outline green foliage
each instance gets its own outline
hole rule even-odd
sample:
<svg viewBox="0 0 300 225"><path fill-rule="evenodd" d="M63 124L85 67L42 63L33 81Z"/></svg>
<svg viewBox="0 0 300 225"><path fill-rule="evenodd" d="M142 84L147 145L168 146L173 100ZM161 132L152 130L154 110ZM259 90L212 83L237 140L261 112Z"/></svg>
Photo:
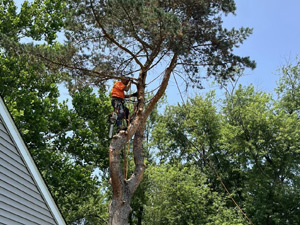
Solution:
<svg viewBox="0 0 300 225"><path fill-rule="evenodd" d="M300 101L300 82L299 84L300 78L300 62L297 62L296 65L288 64L290 65L285 66L280 69L280 74L281 74L279 83L277 89L276 87L276 91L280 100L279 103L279 107L283 108L287 111L286 112L292 114L290 113L297 112L299 115Z"/></svg>
<svg viewBox="0 0 300 225"><path fill-rule="evenodd" d="M99 182L99 177L93 174L95 169L91 166L74 165L71 159L60 154L49 151L43 150L43 154L48 156L48 168L42 170L43 175L51 192L59 206L61 211L69 225L86 224L103 224L103 221L107 220L108 215L107 210L107 203L108 201L107 196L104 191L104 187L108 185L103 182ZM43 159L43 163L45 163L45 159ZM38 157L41 161L41 156Z"/></svg>
<svg viewBox="0 0 300 225"><path fill-rule="evenodd" d="M22 32L25 36L29 36L35 40L39 41L44 39L48 43L52 44L57 37L57 33L60 31L63 26L63 15L56 12L65 9L65 1L57 0L58 1L48 0L36 0L32 2L26 1L22 4L19 17L22 22L23 28Z"/></svg>
<svg viewBox="0 0 300 225"><path fill-rule="evenodd" d="M72 154L76 163L80 164L81 162L90 164L105 169L108 167L108 158L107 151L109 140L104 134L108 134L108 128L106 119L111 109L109 99L104 93L105 93L104 89L100 89L97 95L92 93L93 89L86 87L72 94L71 93L72 100L72 104L74 108L73 115L70 116L68 121L70 125L70 134L64 136L55 143L55 146L67 152Z"/></svg>
<svg viewBox="0 0 300 225"><path fill-rule="evenodd" d="M153 138L154 147L157 147L159 150L157 157L161 157L161 161L174 160L176 161L188 156L185 152L189 145L184 136L180 135L183 130L184 123L187 119L187 115L186 111L184 107L174 107L170 106L165 109L164 115L173 115L171 116L161 116L157 119L159 121L152 134Z"/></svg>
<svg viewBox="0 0 300 225"><path fill-rule="evenodd" d="M253 87L244 88L240 87L232 98L230 98L230 105L226 109L228 121L228 126L223 139L224 147L227 151L229 156L238 162L239 168L246 176L245 183L244 192L252 193L250 198L245 193L244 196L246 207L249 207L249 213L253 215L254 223L277 224L297 224L299 220L298 216L293 213L295 206L299 200L296 196L298 192L296 189L298 185L297 173L299 160L299 126L300 124L296 114L287 114L285 107L281 108L267 95L261 92L255 92ZM278 101L283 101L288 104L284 98ZM290 206L291 201L294 206Z"/></svg>
<svg viewBox="0 0 300 225"><path fill-rule="evenodd" d="M107 146L109 141L102 138L100 134L107 133L106 119L110 106L103 90L99 90L99 95L91 93L90 88L74 93L73 98L74 108L70 109L67 102L59 102L60 92L58 86L62 78L62 74L48 74L46 77L43 63L35 64L29 64L27 58L14 56L2 53L0 60L0 91L27 145L44 177L68 224L79 224L83 221L87 224L100 224L107 219L107 197L104 191L106 186L104 175L101 183L95 173L95 168L100 168L105 176L108 166ZM85 108L81 107L85 101Z"/></svg>
<svg viewBox="0 0 300 225"><path fill-rule="evenodd" d="M44 1L38 0L32 2L30 1L24 1L21 6L19 12L17 12L17 8L15 2L11 0L2 0L0 3L0 15L1 19L0 24L1 44L6 43L6 44L11 41L17 41L25 37L29 37L36 41L44 40L48 43L52 44L57 37L57 33L60 31L63 26L63 14L57 13L65 9L65 1L59 1L48 0Z"/></svg>
<svg viewBox="0 0 300 225"><path fill-rule="evenodd" d="M198 96L188 101L186 105L182 106L167 106L164 115L170 115L168 116L159 116L159 122L153 132L153 145L159 149L158 155L164 162L165 160L176 161L186 160L189 162L195 160L200 154L197 149L195 149L187 139L187 137L195 142L194 143L202 149L212 148L216 141L220 135L221 119L219 115L217 115L217 110L214 104L214 92L206 94L208 95L204 98ZM201 163L200 159L199 163Z"/></svg>
<svg viewBox="0 0 300 225"><path fill-rule="evenodd" d="M1 17L0 26L0 30L1 38L3 35L1 34L6 34L11 37L9 38L16 39L16 35L19 30L20 25L19 24L19 18L17 15L16 11L16 7L14 3L14 1L5 1L1 0L0 3L0 19Z"/></svg>
<svg viewBox="0 0 300 225"><path fill-rule="evenodd" d="M300 157L299 152L300 144L299 140L300 130L300 124L298 110L298 94L299 75L298 65L282 68L283 73L278 88L279 99L274 100L270 94L255 91L253 86L243 87L239 86L231 96L227 95L222 107L217 109L215 97L209 93L205 98L199 97L192 99L184 106L176 106L168 107L165 114L161 116L158 124L153 132L153 145L159 149L158 156L171 162L191 163L197 167L206 174L213 190L220 192L225 191L207 164L204 153L209 156L214 166L220 174L227 189L231 192L238 203L252 220L254 224L299 224L299 214L299 167ZM227 200L226 205L230 208L233 204Z"/></svg>
<svg viewBox="0 0 300 225"><path fill-rule="evenodd" d="M247 224L236 213L233 209L226 208L221 196L211 190L207 183L207 179L203 173L195 166L187 165L183 166L179 164L177 165L163 165L152 167L147 170L151 181L149 189L147 193L148 200L145 209L145 224L183 224L196 224L234 224L238 225Z"/></svg>

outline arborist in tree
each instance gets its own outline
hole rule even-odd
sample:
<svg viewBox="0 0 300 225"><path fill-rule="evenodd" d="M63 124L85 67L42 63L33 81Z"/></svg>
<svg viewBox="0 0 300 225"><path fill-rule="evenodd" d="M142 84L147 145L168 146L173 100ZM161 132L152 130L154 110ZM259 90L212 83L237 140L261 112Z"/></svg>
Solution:
<svg viewBox="0 0 300 225"><path fill-rule="evenodd" d="M137 92L133 94L125 95L124 91L126 91L126 92L130 89L132 82L132 81L127 78L123 77L122 77L120 81L115 82L112 89L111 94L111 103L114 109L114 112L118 113L117 114L117 121L116 121L118 133L121 130L125 130L128 128L123 126L122 125L122 119L125 118L128 126L129 122L128 120L129 118L129 110L124 104L124 102L125 98L136 97L137 97Z"/></svg>

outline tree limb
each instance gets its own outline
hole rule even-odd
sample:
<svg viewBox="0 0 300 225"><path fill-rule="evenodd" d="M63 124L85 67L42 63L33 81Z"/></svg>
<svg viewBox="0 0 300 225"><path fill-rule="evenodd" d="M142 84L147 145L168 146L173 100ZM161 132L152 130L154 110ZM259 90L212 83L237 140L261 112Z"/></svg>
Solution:
<svg viewBox="0 0 300 225"><path fill-rule="evenodd" d="M133 173L128 181L128 187L131 194L133 194L136 189L140 183L142 179L144 172L145 168L144 157L144 152L143 145L144 133L145 123L142 123L138 128L135 134L133 146L134 146L133 151L134 157L135 169Z"/></svg>
<svg viewBox="0 0 300 225"><path fill-rule="evenodd" d="M163 80L160 87L154 97L153 97L149 103L147 108L145 109L144 116L146 118L149 116L155 106L155 105L165 92L166 88L167 88L168 82L170 78L171 73L176 66L177 58L177 54L175 53L172 59L168 68L166 69L165 74L163 78Z"/></svg>
<svg viewBox="0 0 300 225"><path fill-rule="evenodd" d="M70 65L59 62L54 61L40 54L38 54L35 56L42 58L42 59L47 61L51 63L52 64L60 66L65 68L82 71L83 72L89 73L90 76L94 75L94 77L102 78L105 80L113 79L117 80L120 79L120 76L110 75L106 72L100 72L93 70L92 70L85 68L79 67L72 65ZM130 79L138 81L137 80L136 78L131 78Z"/></svg>
<svg viewBox="0 0 300 225"><path fill-rule="evenodd" d="M145 52L147 56L148 59L148 53L146 48L148 48L152 50L151 46L140 38L137 34L136 30L135 30L133 21L132 21L130 16L126 9L124 7L122 3L122 7L128 18L132 27L134 33L134 37L135 37L137 41L141 43Z"/></svg>
<svg viewBox="0 0 300 225"><path fill-rule="evenodd" d="M126 52L133 57L133 58L137 64L141 67L143 67L142 63L138 60L135 54L130 51L130 50L123 46L119 43L107 33L105 29L102 24L101 24L93 6L92 0L90 0L90 5L95 19L98 25L101 29L105 37L111 42L121 49Z"/></svg>

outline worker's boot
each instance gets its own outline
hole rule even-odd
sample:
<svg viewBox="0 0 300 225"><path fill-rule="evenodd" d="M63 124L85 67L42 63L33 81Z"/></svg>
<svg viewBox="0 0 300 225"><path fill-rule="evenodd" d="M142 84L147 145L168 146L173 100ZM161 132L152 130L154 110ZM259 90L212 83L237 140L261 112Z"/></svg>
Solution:
<svg viewBox="0 0 300 225"><path fill-rule="evenodd" d="M128 128L122 125L121 125L117 127L117 133L121 131L122 130L126 131L127 129Z"/></svg>

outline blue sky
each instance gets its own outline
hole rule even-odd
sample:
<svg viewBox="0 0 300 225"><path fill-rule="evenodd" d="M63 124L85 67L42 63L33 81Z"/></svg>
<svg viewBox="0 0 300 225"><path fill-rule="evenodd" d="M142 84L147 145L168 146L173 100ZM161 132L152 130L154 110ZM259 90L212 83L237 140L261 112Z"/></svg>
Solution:
<svg viewBox="0 0 300 225"><path fill-rule="evenodd" d="M280 67L289 63L295 63L296 57L300 52L300 45L299 41L300 33L300 0L287 0L283 1L279 0L236 0L237 9L236 16L229 16L224 21L226 26L241 27L241 26L254 28L253 33L236 52L238 54L244 56L249 56L257 62L257 67L254 71L248 70L246 71L244 77L240 78L240 83L247 85L252 83L257 89L271 93L276 86L276 82L278 79L278 73L275 71Z"/></svg>

